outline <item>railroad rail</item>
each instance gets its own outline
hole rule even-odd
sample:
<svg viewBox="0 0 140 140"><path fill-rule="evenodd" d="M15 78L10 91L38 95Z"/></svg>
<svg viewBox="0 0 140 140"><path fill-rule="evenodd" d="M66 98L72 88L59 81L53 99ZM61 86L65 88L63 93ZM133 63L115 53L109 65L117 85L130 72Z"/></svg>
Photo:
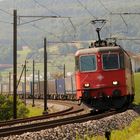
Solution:
<svg viewBox="0 0 140 140"><path fill-rule="evenodd" d="M125 107L118 111L114 110L107 111L100 114L95 114L93 115L90 111L90 109L86 106L85 105L79 106L74 102L59 101L61 102L58 102L66 106L68 106L70 107L66 109L61 111L49 114L29 118L12 120L10 121L0 122L0 137L5 137L11 135L19 135L26 132L32 132L39 131L45 129L52 128L63 125L73 123L79 123L91 120L95 120L99 119L116 114L122 112L123 112L127 109ZM132 108L132 106L129 106L129 108Z"/></svg>
<svg viewBox="0 0 140 140"><path fill-rule="evenodd" d="M84 111L84 108L80 107L77 105L73 103L63 102L58 102L62 105L68 106L68 108L61 111L58 111L53 113L40 115L41 116L36 116L22 119L18 119L5 121L1 121L0 123L0 127L8 126L13 125L15 125L21 123L26 123L30 122L30 123L34 121L47 119L55 117L67 115L77 113Z"/></svg>
<svg viewBox="0 0 140 140"><path fill-rule="evenodd" d="M117 113L119 112L116 111L110 111L112 112L107 112L100 114L95 115L91 115L91 113L81 114L83 115L78 115L70 117L63 118L54 120L39 122L36 122L32 124L26 124L19 126L13 126L6 128L1 128L0 131L0 137L5 137L11 135L19 135L26 132L32 132L39 131L44 129L53 128L57 126L73 123L79 123L84 122L90 120L94 120L101 119L101 118L116 114Z"/></svg>

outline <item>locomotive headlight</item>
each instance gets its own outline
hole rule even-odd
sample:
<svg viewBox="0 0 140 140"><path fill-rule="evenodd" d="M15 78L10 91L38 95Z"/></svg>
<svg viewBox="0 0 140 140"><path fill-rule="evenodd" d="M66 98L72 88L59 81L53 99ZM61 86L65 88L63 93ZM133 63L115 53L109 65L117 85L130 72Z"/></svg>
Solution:
<svg viewBox="0 0 140 140"><path fill-rule="evenodd" d="M87 83L85 84L84 85L85 89L86 88L90 87L90 85L91 84Z"/></svg>
<svg viewBox="0 0 140 140"><path fill-rule="evenodd" d="M112 84L114 85L118 85L120 83L117 81L113 81Z"/></svg>

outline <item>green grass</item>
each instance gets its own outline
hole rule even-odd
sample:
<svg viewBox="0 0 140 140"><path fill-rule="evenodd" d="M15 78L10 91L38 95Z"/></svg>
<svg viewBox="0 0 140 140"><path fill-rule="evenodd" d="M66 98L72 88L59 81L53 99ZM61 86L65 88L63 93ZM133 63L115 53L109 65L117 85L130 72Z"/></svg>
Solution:
<svg viewBox="0 0 140 140"><path fill-rule="evenodd" d="M140 73L136 73L134 76L135 86L135 98L134 103L139 104L140 104Z"/></svg>
<svg viewBox="0 0 140 140"><path fill-rule="evenodd" d="M133 121L131 125L122 130L113 130L111 133L111 137L110 137L111 139L109 140L140 140L140 118L137 118L137 119ZM84 140L106 140L105 136L101 136L91 137L86 136L85 135ZM78 135L76 139L77 140L82 140L84 139L80 139Z"/></svg>
<svg viewBox="0 0 140 140"><path fill-rule="evenodd" d="M138 140L139 137L140 139L140 118L137 118L136 120L132 122L132 124L128 127L126 127L126 128L122 130L112 131L111 138L111 140Z"/></svg>
<svg viewBox="0 0 140 140"><path fill-rule="evenodd" d="M140 134L136 134L138 135L135 135L128 140L140 140Z"/></svg>
<svg viewBox="0 0 140 140"><path fill-rule="evenodd" d="M43 106L42 108L40 107L36 107L38 106L33 107L30 105L27 106L27 107L29 110L28 118L29 117L42 115L43 111Z"/></svg>

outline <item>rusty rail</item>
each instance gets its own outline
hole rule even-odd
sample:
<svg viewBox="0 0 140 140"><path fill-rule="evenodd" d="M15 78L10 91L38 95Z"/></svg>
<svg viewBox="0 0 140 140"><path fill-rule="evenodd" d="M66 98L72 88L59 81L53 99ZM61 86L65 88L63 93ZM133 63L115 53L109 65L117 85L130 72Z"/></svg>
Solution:
<svg viewBox="0 0 140 140"><path fill-rule="evenodd" d="M10 135L16 135L14 134L18 135L26 132L32 132L39 131L44 129L53 128L57 126L73 123L79 123L84 122L90 120L94 120L101 119L101 118L116 114L118 112L116 111L112 111L110 112L106 112L101 114L95 115L94 116L89 113L81 115L79 115L72 117L63 118L55 120L41 122L37 122L33 124L28 124L20 126L16 126L5 128L0 129L0 137L4 137Z"/></svg>

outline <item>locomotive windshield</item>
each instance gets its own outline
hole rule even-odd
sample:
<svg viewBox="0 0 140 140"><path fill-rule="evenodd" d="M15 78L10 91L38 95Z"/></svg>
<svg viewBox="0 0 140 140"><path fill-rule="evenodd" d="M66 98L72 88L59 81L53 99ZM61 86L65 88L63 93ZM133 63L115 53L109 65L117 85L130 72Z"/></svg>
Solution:
<svg viewBox="0 0 140 140"><path fill-rule="evenodd" d="M104 54L102 55L103 65L103 69L107 70L110 69L119 69L120 68L119 59L119 55L117 54Z"/></svg>
<svg viewBox="0 0 140 140"><path fill-rule="evenodd" d="M80 71L95 71L96 69L96 59L95 55L90 55L86 56L81 56L80 59Z"/></svg>

